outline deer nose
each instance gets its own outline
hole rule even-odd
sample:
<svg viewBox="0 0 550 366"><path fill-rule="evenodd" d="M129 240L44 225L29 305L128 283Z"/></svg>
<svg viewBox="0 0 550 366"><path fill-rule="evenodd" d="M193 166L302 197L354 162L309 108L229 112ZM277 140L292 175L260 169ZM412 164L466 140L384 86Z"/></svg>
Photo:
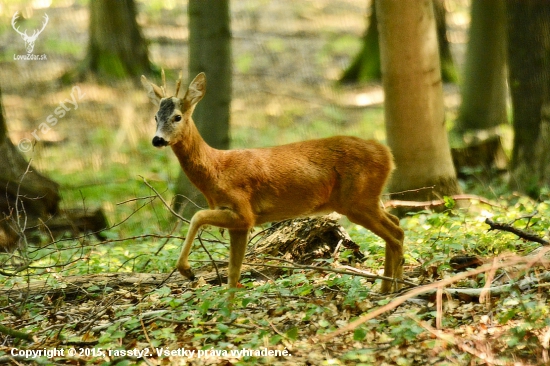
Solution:
<svg viewBox="0 0 550 366"><path fill-rule="evenodd" d="M152 141L153 146L158 147L163 147L168 145L168 143L164 138L157 136L155 136Z"/></svg>

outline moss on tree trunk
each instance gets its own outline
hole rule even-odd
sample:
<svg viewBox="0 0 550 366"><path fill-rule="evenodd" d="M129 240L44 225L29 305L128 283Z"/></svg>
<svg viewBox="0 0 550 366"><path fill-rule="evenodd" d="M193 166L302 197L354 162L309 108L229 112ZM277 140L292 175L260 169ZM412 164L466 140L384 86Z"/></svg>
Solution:
<svg viewBox="0 0 550 366"><path fill-rule="evenodd" d="M112 79L135 78L154 71L148 56L148 47L136 19L137 12L134 0L94 0L89 3L90 10L89 39L87 55L83 63L76 69L64 75L63 80L67 82L72 82L74 78L81 79L85 78L88 73L94 74L101 79L108 80Z"/></svg>

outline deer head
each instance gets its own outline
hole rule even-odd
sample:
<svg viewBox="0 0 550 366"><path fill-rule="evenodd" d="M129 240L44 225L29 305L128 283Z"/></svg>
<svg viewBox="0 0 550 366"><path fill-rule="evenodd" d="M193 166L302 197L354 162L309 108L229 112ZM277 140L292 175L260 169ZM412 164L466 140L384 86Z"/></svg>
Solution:
<svg viewBox="0 0 550 366"><path fill-rule="evenodd" d="M16 21L19 17L18 11L13 15L11 23L13 28L17 33L21 35L25 43L26 50L29 54L33 52L35 42L38 36L44 29L47 24L49 19L46 13L44 15L45 22L44 20L41 30L35 30L31 36L27 35L27 30L21 32L17 26L16 28Z"/></svg>
<svg viewBox="0 0 550 366"><path fill-rule="evenodd" d="M156 147L162 147L172 145L181 139L182 131L189 126L192 114L196 104L201 100L205 93L206 81L205 73L199 73L190 84L188 90L182 99L177 97L181 83L181 73L176 85L176 92L174 97L166 97L166 85L164 71L162 71L163 86L160 87L150 82L143 75L141 80L151 102L159 107L155 117L157 125L157 131L151 143Z"/></svg>

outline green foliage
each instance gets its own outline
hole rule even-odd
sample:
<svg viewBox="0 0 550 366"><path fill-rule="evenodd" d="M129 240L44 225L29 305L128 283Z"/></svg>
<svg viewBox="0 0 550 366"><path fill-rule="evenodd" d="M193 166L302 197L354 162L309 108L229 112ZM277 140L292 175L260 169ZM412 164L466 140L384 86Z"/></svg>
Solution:
<svg viewBox="0 0 550 366"><path fill-rule="evenodd" d="M53 38L46 38L45 43L41 48L46 52L49 50L55 50L55 52L63 53L64 54L74 56L72 57L82 56L82 49L80 44L70 41L61 39Z"/></svg>
<svg viewBox="0 0 550 366"><path fill-rule="evenodd" d="M348 275L331 275L326 282L326 285L341 292L343 297L343 306L352 306L368 297L371 285L359 277L355 277Z"/></svg>
<svg viewBox="0 0 550 366"><path fill-rule="evenodd" d="M245 356L226 362L241 365L270 364L445 364L452 360L459 364L473 364L480 361L443 340L435 339L417 319L433 327L437 313L433 299L407 303L364 324L328 343L317 339L392 301L395 295L379 295L379 284L358 276L297 270L271 273L259 266L244 274L231 311L226 288L201 281L132 286L91 281L77 289L65 281L66 276L130 272L147 272L167 276L174 268L188 225L176 230L176 220L141 179L143 175L170 203L179 165L170 152L151 148L150 140L154 126L142 89L118 85L114 89L91 83L81 106L55 125L60 136L69 136L66 142L52 144L27 155L39 169L60 183L64 207L103 208L113 228L103 233L104 239L88 236L73 241L67 233L52 243L50 233L39 233L24 251L0 254L2 272L21 270L14 276L0 276L2 289L25 288L42 279L42 293L27 296L11 294L0 297L0 322L37 336L33 345L1 334L0 358L9 354L9 346L41 347L79 345L113 350L186 347L198 350L291 349L297 358ZM259 57L255 48L243 48L234 54L236 71L245 76L247 86L237 85L233 111L232 142L234 148L280 144L311 138L343 134L384 140L384 110L380 107L357 108L362 93L343 88L325 90L318 80L327 76L334 79L348 58L359 50L362 40L353 35L327 29L337 21L332 16L343 9L341 3L293 2L296 8L283 10L298 18L316 18L322 25L322 46L309 53L307 74L281 53L303 53L310 28L297 32L298 38L278 37L279 29L268 27L265 9L278 3L258 1L234 4L250 14L250 22L270 30L261 46L266 58ZM405 232L406 271L419 269L423 276L409 279L424 283L455 275L448 263L453 256L467 254L489 259L500 254L527 254L539 246L506 233L488 230L485 217L546 237L550 226L550 192L533 184L536 200L510 193L504 179L489 182L464 182L465 191L491 197L493 206L445 198L445 212L420 211L400 220ZM550 327L547 288L542 286L491 297L489 304L476 304L477 299L444 300L443 331L465 340L473 333L508 359L526 359L525 364L537 364L543 345L541 340ZM71 91L54 89L53 96L43 90L46 79L42 78L35 93L45 94L28 105L9 85L8 105L15 120L26 128L24 120L42 121ZM173 1L139 1L140 24L186 27L186 8ZM367 259L357 267L380 274L384 264L385 242L360 226L346 223L347 230ZM50 59L76 59L85 53L85 45L60 37L52 22L37 45ZM227 237L210 228L200 236L214 259L227 260ZM134 358L86 357L66 362L84 364L127 365L141 362ZM153 55L166 55L167 64L180 64L178 46L161 40L155 42ZM210 258L196 242L190 260L197 274L214 273L212 267L198 268ZM1 59L12 62L12 54L24 52L20 38L15 44L6 44ZM348 264L352 253L346 249L336 258L320 261L322 265ZM258 74L274 86L267 98L255 99L266 88L257 81ZM484 275L463 281L456 286L483 287ZM17 7L27 6L28 0L17 0L8 4L6 21ZM115 75L123 72L111 58L102 61ZM127 101L136 112L126 117L121 101ZM406 359L402 354L416 348L419 360ZM8 21L0 24L1 33L14 35ZM163 364L188 362L189 360L161 358ZM307 79L299 89L291 80L296 78ZM53 6L67 6L62 0L53 0ZM173 70L167 70L167 81L175 77ZM285 73L272 69L283 64ZM80 9L89 3L76 0ZM59 361L40 359L45 365ZM509 276L508 268L496 273ZM126 135L139 134L134 142ZM40 16L29 20L40 24Z"/></svg>
<svg viewBox="0 0 550 366"><path fill-rule="evenodd" d="M529 349L542 347L540 339L536 336L537 332L546 329L550 324L550 309L546 301L546 296L539 293L522 295L523 294L515 292L510 296L500 299L498 306L499 310L498 322L501 324L511 324L510 332L505 337L506 343L509 348Z"/></svg>
<svg viewBox="0 0 550 366"><path fill-rule="evenodd" d="M376 364L376 353L374 349L370 348L371 349L365 349L353 350L348 352L343 355L343 359L356 362L355 365L362 366Z"/></svg>
<svg viewBox="0 0 550 366"><path fill-rule="evenodd" d="M392 321L393 323L390 329L390 334L393 338L392 345L400 345L408 343L417 340L420 334L426 331L425 329L418 324L413 320L409 318L400 317Z"/></svg>
<svg viewBox="0 0 550 366"><path fill-rule="evenodd" d="M331 59L336 59L344 57L355 54L360 50L361 46L361 39L356 37L345 34L343 35L330 35L329 41L326 43L317 56L317 63L321 65L325 65L331 61Z"/></svg>
<svg viewBox="0 0 550 366"><path fill-rule="evenodd" d="M131 349L136 342L142 347L181 347L193 344L196 349L219 351L286 347L301 344L309 338L329 333L366 312L392 302L389 296L375 301L377 286L361 277L331 273L322 275L315 272L291 271L267 281L254 279L250 273L243 273L242 289L235 290L234 310L230 312L226 288L207 284L194 288L167 285L134 293L97 284L87 287L85 298L98 298L107 303L123 297L132 300L123 306L113 308L108 317L109 326L95 333L95 346L104 349ZM458 254L475 254L481 257L490 257L503 253L529 251L537 245L519 240L510 234L488 230L483 218L493 214L492 219L543 235L548 231L549 201L537 202L521 196L498 202L504 209L475 205L467 209L449 202L448 209L442 212L422 211L403 218L400 223L406 232L406 265L418 263L423 270L441 277L453 275L448 260ZM71 249L71 241L58 242L52 248L44 247L30 252L41 266L60 265L72 258L82 256L87 260L74 262L63 271L70 274L124 271L132 271L139 267L168 273L172 269L181 244L177 239L167 243L156 259L149 254L163 243L155 238L142 237L127 243L112 242L98 245L90 238L90 244ZM349 347L342 351L342 360L356 364L372 364L380 354L380 349L394 350L417 347L438 350L445 341L431 338L419 320L431 325L437 315L431 303L427 309L409 305L393 313L376 318L356 328L347 336ZM495 320L504 330L499 338L505 354L513 354L528 358L541 347L540 334L550 327L547 293L536 292L515 292L494 299L492 303ZM383 267L384 241L357 225L349 224L348 231L366 256L363 267L375 272ZM50 299L46 296L23 304L19 309L34 321L23 330L40 333L50 320L48 315ZM221 259L227 256L226 239L215 229L202 233L203 240L213 256ZM443 326L448 330L468 326L478 327L480 321L449 311L443 313ZM45 276L49 289L64 289L68 286L56 276L47 276L47 271L34 269L34 278ZM80 342L79 330L68 325L56 334L56 338ZM247 365L273 362L264 357L246 356L239 358L237 365ZM394 364L416 364L412 358L392 358ZM158 221L134 231L158 230ZM482 286L484 278L468 279L470 286ZM193 253L194 258L208 258L198 246ZM5 285L25 282L18 277L7 280ZM472 356L462 355L459 362L469 363ZM339 260L347 262L349 255L343 251ZM58 306L70 306L61 299Z"/></svg>
<svg viewBox="0 0 550 366"><path fill-rule="evenodd" d="M129 303L108 313L101 321L113 324L92 334L96 345L106 348L132 347L135 341L142 347L192 344L199 349L203 347L215 349L274 348L300 344L310 338L329 333L364 313L390 302L390 296L376 301L378 285L358 276L335 274L321 274L303 271L289 271L270 280L256 280L255 272L243 273L242 289L235 291L234 309L230 313L226 288L208 284L194 288L176 285L164 285L157 289L136 289ZM104 207L110 222L120 224L105 233L105 241L90 236L79 240L60 240L50 245L49 236L44 235L40 246L32 244L25 255L33 264L19 276L6 278L2 284L6 288L32 280L44 279L48 288L66 291L67 285L60 276L115 272L171 273L179 253L187 225L172 233L175 223L172 216L139 176L143 175L169 201L172 178L179 169L166 153L150 150L148 144L134 148L122 146L117 153L127 163L118 163L106 154L98 156L101 169L73 169L62 173L60 167L51 170L60 179L66 206ZM550 224L550 200L547 192L543 192L539 200L513 195L499 196L491 207L473 201L465 205L447 198L444 212L421 211L402 218L401 225L406 232L405 251L407 266L419 266L429 281L454 275L448 263L453 256L467 254L487 258L506 253L528 253L539 245L520 240L512 234L489 230L484 221L487 217L542 236L547 235ZM511 355L519 347L525 355L540 346L538 335L549 327L547 299L543 295L529 296L517 293L494 300L496 319L506 330L500 340ZM352 347L342 352L343 359L360 364L371 364L378 346L397 349L435 341L426 337L426 329L402 313L389 318L382 316L355 329L347 338ZM84 336L74 326L75 322L55 333L41 333L52 320L51 299L44 295L17 305L17 310L33 321L20 330L37 333L44 337L80 342ZM362 227L347 222L346 229L366 257L359 267L379 274L384 264L385 242ZM60 307L102 299L104 305L120 296L120 289L93 282L77 299L57 299ZM214 259L226 260L228 238L215 229L207 229L200 236ZM319 110L325 117L305 123L304 129L313 128L327 135L334 132L326 121L344 123L343 110L325 107ZM210 258L197 242L190 258L195 269ZM449 328L462 326L465 321L453 314L445 314L442 325ZM337 265L352 257L350 250L342 250L339 257L325 262ZM481 275L458 284L478 288L485 284ZM269 361L260 357L242 357L237 363L243 365ZM63 149L48 149L48 159L61 159L64 153ZM369 109L364 118L376 121L382 111ZM432 323L436 313L430 308L421 319ZM141 316L152 309L167 311L161 315ZM271 125L268 136L275 136L280 127ZM297 108L289 113L296 117L306 112ZM93 142L101 145L101 134L97 132ZM108 187L93 183L111 181ZM297 138L290 132L283 139ZM171 232L176 238L161 238ZM139 167L129 173L128 166ZM9 323L11 318L4 316L2 320ZM245 135L246 129L236 130ZM419 308L411 311L416 316Z"/></svg>

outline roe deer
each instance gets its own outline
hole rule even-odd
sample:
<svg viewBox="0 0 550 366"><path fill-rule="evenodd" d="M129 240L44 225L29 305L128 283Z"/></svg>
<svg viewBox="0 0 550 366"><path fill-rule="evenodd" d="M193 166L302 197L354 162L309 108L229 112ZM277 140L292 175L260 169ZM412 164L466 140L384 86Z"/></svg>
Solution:
<svg viewBox="0 0 550 366"><path fill-rule="evenodd" d="M373 232L386 242L385 266L384 275L396 279L402 279L404 231L400 228L398 218L384 211L380 204L380 197L386 182L393 168L393 158L388 148L375 141L342 136L306 141L268 148L233 150L218 150L211 147L202 139L192 119L193 109L205 94L206 78L204 73L200 73L193 79L183 99L177 97L181 81L177 81L175 97L166 97L166 86L160 87L151 83L142 75L142 82L151 101L159 107L155 117L157 128L152 144L156 147L171 146L188 178L206 197L210 209L199 211L192 217L187 235L176 267L182 275L191 279L195 278L187 257L200 226L211 225L228 229L230 236L230 247L228 281L230 287L236 287L238 282L250 231L253 226L263 223L336 211ZM382 291L387 292L399 289L400 285L396 281L383 280Z"/></svg>

